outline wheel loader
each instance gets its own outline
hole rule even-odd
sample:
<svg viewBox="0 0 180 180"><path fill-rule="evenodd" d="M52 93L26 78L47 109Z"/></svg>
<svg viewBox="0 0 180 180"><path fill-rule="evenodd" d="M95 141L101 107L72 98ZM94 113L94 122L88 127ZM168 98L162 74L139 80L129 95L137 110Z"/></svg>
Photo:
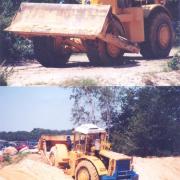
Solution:
<svg viewBox="0 0 180 180"><path fill-rule="evenodd" d="M119 63L122 61L122 56L126 53L138 53L140 52L145 59L160 58L165 58L168 56L173 44L174 36L174 32L172 26L172 20L170 12L165 7L166 0L82 0L80 4L71 4L35 3L22 3L19 10L13 19L11 25L5 31L13 32L18 35L32 40L34 45L34 51L37 59L44 67L60 67L65 65L73 52L86 52L89 60L91 64L96 65L104 66Z"/></svg>
<svg viewBox="0 0 180 180"><path fill-rule="evenodd" d="M50 165L59 167L63 169L65 173L75 178L75 180L119 180L123 179L130 180L138 180L139 176L134 172L132 164L132 158L126 155L117 153L110 150L111 146L107 139L107 134L105 130L96 126L92 124L84 124L76 128L75 128L72 136L67 136L67 139L65 136L43 135L41 137L38 144L39 151L45 156L48 161Z"/></svg>

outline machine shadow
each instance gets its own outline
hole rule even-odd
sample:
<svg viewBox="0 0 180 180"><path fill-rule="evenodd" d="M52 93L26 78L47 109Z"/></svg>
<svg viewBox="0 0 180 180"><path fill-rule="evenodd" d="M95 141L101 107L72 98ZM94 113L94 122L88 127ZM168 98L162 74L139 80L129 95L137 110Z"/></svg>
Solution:
<svg viewBox="0 0 180 180"><path fill-rule="evenodd" d="M103 66L99 65L100 66L93 65L88 61L82 61L81 59L71 60L65 65L62 67L45 67L48 68L60 68L58 69L65 68L77 68L77 67L89 69L94 68L123 68L140 66L140 62L143 61L156 61L161 60L163 61L164 59L145 59L140 55L136 56L124 56L122 59L115 63L107 66ZM34 65L36 66L30 68L35 68L44 67L35 59L25 59L27 60L23 59L25 60L20 60L13 62L9 62L5 63L5 66L29 66ZM165 59L171 59L173 57L171 56L170 56Z"/></svg>

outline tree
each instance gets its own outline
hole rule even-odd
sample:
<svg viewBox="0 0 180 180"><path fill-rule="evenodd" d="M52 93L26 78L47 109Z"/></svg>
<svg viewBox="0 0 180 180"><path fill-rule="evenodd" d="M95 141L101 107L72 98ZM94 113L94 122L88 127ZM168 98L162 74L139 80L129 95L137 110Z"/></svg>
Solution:
<svg viewBox="0 0 180 180"><path fill-rule="evenodd" d="M119 102L120 104L121 96L126 89L122 87L121 88L117 87L82 87L80 88L75 88L73 89L73 93L70 98L70 99L74 100L74 105L72 109L72 121L76 124L80 124L86 122L86 123L91 122L96 124L100 123L106 125L111 124L111 116L114 108L115 109L119 109L120 107Z"/></svg>
<svg viewBox="0 0 180 180"><path fill-rule="evenodd" d="M1 0L0 3L0 64L5 58L8 62L12 62L17 59L28 58L32 58L33 56L33 46L31 41L27 39L25 39L18 37L17 36L7 32L4 32L4 30L10 23L13 17L19 8L21 2L46 2L55 3L59 1L57 0Z"/></svg>
<svg viewBox="0 0 180 180"><path fill-rule="evenodd" d="M152 155L166 155L176 153L180 153L180 144L178 140L180 137L180 104L179 106L180 98L180 88L176 87L159 87L137 88L109 87L96 88L94 89L91 87L89 92L86 88L76 88L73 95L71 98L76 97L76 107L73 107L73 112L75 109L76 114L72 113L74 124L86 122L86 120L80 118L85 114L89 113L88 103L84 100L91 94L92 101L96 102L96 106L94 110L95 117L102 120L98 122L109 128L110 139L113 145L113 149L116 151L128 154L134 154L143 156ZM107 119L108 110L110 120ZM90 118L87 122L93 122ZM80 111L83 106L84 111ZM80 112L80 117L77 113Z"/></svg>

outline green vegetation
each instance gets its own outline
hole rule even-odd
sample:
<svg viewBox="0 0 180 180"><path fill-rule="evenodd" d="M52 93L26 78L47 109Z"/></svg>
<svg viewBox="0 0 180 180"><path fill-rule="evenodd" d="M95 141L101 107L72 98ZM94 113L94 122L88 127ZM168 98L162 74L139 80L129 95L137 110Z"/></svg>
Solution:
<svg viewBox="0 0 180 180"><path fill-rule="evenodd" d="M180 10L179 12L180 6L180 1L178 0L167 0L167 5L166 5L170 12L171 12L173 20L174 20L173 25L174 23L174 28L176 33L175 46L179 46L180 44Z"/></svg>
<svg viewBox="0 0 180 180"><path fill-rule="evenodd" d="M25 153L24 153L18 152L20 153L15 154L17 155L11 156L8 154L4 154L3 157L3 161L1 163L2 167L12 164L15 164L22 160L28 155L31 154L29 152Z"/></svg>
<svg viewBox="0 0 180 180"><path fill-rule="evenodd" d="M93 79L87 78L81 78L77 79L73 79L67 80L62 83L63 86L68 87L72 87L79 86L77 87L88 86L97 86L98 82Z"/></svg>
<svg viewBox="0 0 180 180"><path fill-rule="evenodd" d="M112 143L113 150L115 151L132 155L147 156L162 156L180 154L180 141L179 143L180 135L180 88L176 87L150 87L138 88L110 87L86 87L82 88L74 88L71 98L75 102L72 111L72 120L75 124L88 123L98 123L102 125L106 125L107 129L110 133L110 139Z"/></svg>
<svg viewBox="0 0 180 180"><path fill-rule="evenodd" d="M8 63L9 61L10 63L14 62L16 60L24 58L32 58L33 56L33 49L32 42L26 39L20 38L10 33L2 31L11 23L12 18L17 11L19 7L21 2L57 2L57 0L11 0L1 0L0 3L0 64L2 60L2 59L6 59Z"/></svg>
<svg viewBox="0 0 180 180"><path fill-rule="evenodd" d="M172 60L168 62L168 68L170 68L172 70L180 70L180 55L178 52L172 59Z"/></svg>
<svg viewBox="0 0 180 180"><path fill-rule="evenodd" d="M3 157L3 163L7 165L12 163L12 159L10 155L6 154L4 154Z"/></svg>
<svg viewBox="0 0 180 180"><path fill-rule="evenodd" d="M59 3L59 0L1 0L0 3L0 64L2 60L2 59L6 59L7 62L11 63L17 60L22 59L29 59L33 58L34 54L33 49L33 45L31 41L30 40L21 38L14 35L3 30L10 24L13 17L19 8L21 2L37 2L42 3L40 2L51 3ZM72 0L71 1L70 3L72 3Z"/></svg>
<svg viewBox="0 0 180 180"><path fill-rule="evenodd" d="M26 153L21 152L17 152L19 153L13 157L12 163L17 163L24 159L26 157L30 154L32 153L28 152L24 152Z"/></svg>
<svg viewBox="0 0 180 180"><path fill-rule="evenodd" d="M7 79L11 74L13 72L13 68L10 68L6 66L7 67L2 66L5 64L3 63L1 64L0 65L0 86L7 86L8 85L7 80Z"/></svg>
<svg viewBox="0 0 180 180"><path fill-rule="evenodd" d="M52 130L36 128L34 129L30 132L25 131L9 132L0 132L0 139L10 141L38 141L38 140L42 134L47 134L51 135L49 134L59 135L63 134L64 135L68 134L67 135L71 134L71 130L62 130L60 131L56 130Z"/></svg>

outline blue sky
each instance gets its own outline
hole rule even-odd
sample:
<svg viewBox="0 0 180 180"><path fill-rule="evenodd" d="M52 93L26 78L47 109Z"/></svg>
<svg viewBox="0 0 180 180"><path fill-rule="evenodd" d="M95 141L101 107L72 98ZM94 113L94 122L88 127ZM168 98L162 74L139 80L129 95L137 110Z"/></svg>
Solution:
<svg viewBox="0 0 180 180"><path fill-rule="evenodd" d="M73 124L70 120L71 116L71 110L73 103L69 98L72 89L62 88L30 88L0 87L0 131L10 131L25 130L30 131L34 128L40 128L55 129L59 130L72 128Z"/></svg>

